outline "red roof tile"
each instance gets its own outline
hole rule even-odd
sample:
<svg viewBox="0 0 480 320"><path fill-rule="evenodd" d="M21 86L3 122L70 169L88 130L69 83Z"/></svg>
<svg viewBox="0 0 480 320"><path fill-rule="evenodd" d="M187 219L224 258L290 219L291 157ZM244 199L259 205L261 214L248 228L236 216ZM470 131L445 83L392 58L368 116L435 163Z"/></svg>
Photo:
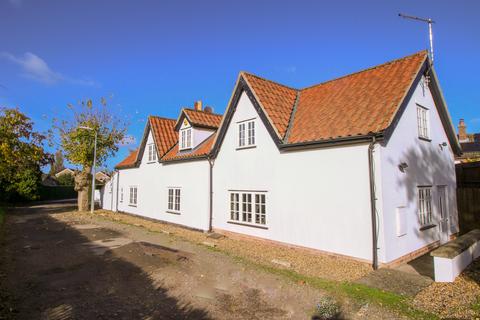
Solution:
<svg viewBox="0 0 480 320"><path fill-rule="evenodd" d="M163 118L155 116L149 116L149 121L156 145L157 151L160 158L169 150L171 149L174 144L178 142L178 133L175 129L176 120L172 119Z"/></svg>
<svg viewBox="0 0 480 320"><path fill-rule="evenodd" d="M122 169L132 167L134 166L136 161L138 150L138 149L135 150L130 152L130 153L125 159L118 163L115 167L117 169Z"/></svg>
<svg viewBox="0 0 480 320"><path fill-rule="evenodd" d="M200 157L207 156L210 152L214 142L216 133L214 133L199 145L195 149L187 151L179 151L179 147L178 143L164 156L162 160L167 161L187 159L192 159Z"/></svg>
<svg viewBox="0 0 480 320"><path fill-rule="evenodd" d="M197 126L211 128L215 129L219 127L223 116L218 114L211 113L203 111L199 111L186 108L182 110L187 117L192 126Z"/></svg>
<svg viewBox="0 0 480 320"><path fill-rule="evenodd" d="M253 90L259 101L264 108L274 127L277 131L280 138L283 138L286 132L292 111L293 106L295 102L297 94L297 90L259 77L248 73L243 73L244 78Z"/></svg>
<svg viewBox="0 0 480 320"><path fill-rule="evenodd" d="M285 138L291 115L293 117L287 143L296 143L367 134L384 130L389 126L399 106L423 63L428 56L425 50L415 54L314 86L299 90L283 86L247 73L242 74L259 100L281 137ZM298 93L297 109L292 113Z"/></svg>

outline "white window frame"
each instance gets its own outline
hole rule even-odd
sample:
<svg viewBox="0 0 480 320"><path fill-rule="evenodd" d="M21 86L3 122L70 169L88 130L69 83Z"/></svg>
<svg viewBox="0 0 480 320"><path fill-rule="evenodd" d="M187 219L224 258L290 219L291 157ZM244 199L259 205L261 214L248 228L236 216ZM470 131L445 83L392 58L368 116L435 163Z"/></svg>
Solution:
<svg viewBox="0 0 480 320"><path fill-rule="evenodd" d="M129 189L129 206L135 206L135 208L138 204L138 186L130 186Z"/></svg>
<svg viewBox="0 0 480 320"><path fill-rule="evenodd" d="M168 187L167 190L167 212L171 213L180 214L181 210L181 188L177 187Z"/></svg>
<svg viewBox="0 0 480 320"><path fill-rule="evenodd" d="M246 148L250 148L256 146L255 127L255 119L248 119L250 120L245 120L237 123L238 127L238 135L237 146L239 149Z"/></svg>
<svg viewBox="0 0 480 320"><path fill-rule="evenodd" d="M181 129L180 132L180 140L179 138L180 145L179 149L182 150L191 149L193 144L193 131L191 127L189 128Z"/></svg>
<svg viewBox="0 0 480 320"><path fill-rule="evenodd" d="M430 128L429 113L429 109L417 104L417 122L418 136L421 140L422 139L430 140Z"/></svg>
<svg viewBox="0 0 480 320"><path fill-rule="evenodd" d="M424 227L433 225L433 209L432 190L433 190L432 186L418 186L418 216L421 227Z"/></svg>
<svg viewBox="0 0 480 320"><path fill-rule="evenodd" d="M265 227L267 226L267 195L265 191L240 191L230 190L229 195L230 206L229 222L236 224Z"/></svg>
<svg viewBox="0 0 480 320"><path fill-rule="evenodd" d="M151 143L147 145L148 155L148 163L152 163L156 161L157 160L157 156L155 143Z"/></svg>

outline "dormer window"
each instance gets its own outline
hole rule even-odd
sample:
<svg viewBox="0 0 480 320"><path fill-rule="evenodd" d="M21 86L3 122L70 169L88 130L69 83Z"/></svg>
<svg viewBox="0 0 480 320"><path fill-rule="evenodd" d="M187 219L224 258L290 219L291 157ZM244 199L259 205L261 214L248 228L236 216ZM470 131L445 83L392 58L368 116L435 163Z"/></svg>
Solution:
<svg viewBox="0 0 480 320"><path fill-rule="evenodd" d="M180 132L180 150L189 149L192 147L192 128L188 128L186 129L182 129Z"/></svg>
<svg viewBox="0 0 480 320"><path fill-rule="evenodd" d="M255 120L247 120L249 121L245 121L238 123L238 147L241 148L255 146Z"/></svg>
<svg viewBox="0 0 480 320"><path fill-rule="evenodd" d="M152 144L148 144L148 162L155 162L157 159L156 148L154 143L150 143Z"/></svg>

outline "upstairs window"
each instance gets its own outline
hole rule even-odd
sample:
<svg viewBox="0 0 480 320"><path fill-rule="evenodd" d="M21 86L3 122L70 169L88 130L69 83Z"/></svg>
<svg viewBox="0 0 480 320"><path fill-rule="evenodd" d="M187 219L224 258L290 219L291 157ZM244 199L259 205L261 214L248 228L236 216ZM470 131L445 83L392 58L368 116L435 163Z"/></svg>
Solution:
<svg viewBox="0 0 480 320"><path fill-rule="evenodd" d="M417 105L417 120L418 132L419 138L426 139L430 139L429 120L429 110L419 105Z"/></svg>
<svg viewBox="0 0 480 320"><path fill-rule="evenodd" d="M180 150L186 149L190 149L192 146L192 128L187 128L189 129L182 129L180 132Z"/></svg>
<svg viewBox="0 0 480 320"><path fill-rule="evenodd" d="M168 207L167 205L168 211L169 211L173 213L180 213L181 190L180 188L170 187L172 188L168 188Z"/></svg>
<svg viewBox="0 0 480 320"><path fill-rule="evenodd" d="M432 187L418 187L418 209L419 221L422 226L426 226L431 225L433 220L432 217Z"/></svg>
<svg viewBox="0 0 480 320"><path fill-rule="evenodd" d="M155 162L157 159L156 148L154 143L150 143L152 144L148 144L148 162Z"/></svg>
<svg viewBox="0 0 480 320"><path fill-rule="evenodd" d="M132 206L137 206L137 186L130 186L129 201L129 205Z"/></svg>
<svg viewBox="0 0 480 320"><path fill-rule="evenodd" d="M238 148L254 146L255 144L255 122L254 120L250 120L248 121L242 122L238 124Z"/></svg>

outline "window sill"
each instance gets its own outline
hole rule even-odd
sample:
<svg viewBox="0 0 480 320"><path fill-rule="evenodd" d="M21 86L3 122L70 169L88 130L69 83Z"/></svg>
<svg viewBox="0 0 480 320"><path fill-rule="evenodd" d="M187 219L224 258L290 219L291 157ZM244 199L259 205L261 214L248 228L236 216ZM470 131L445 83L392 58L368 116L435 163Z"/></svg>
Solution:
<svg viewBox="0 0 480 320"><path fill-rule="evenodd" d="M235 221L227 221L227 223L232 224L244 226L256 228L261 229L268 230L268 227L260 225L256 225L252 224L239 222Z"/></svg>
<svg viewBox="0 0 480 320"><path fill-rule="evenodd" d="M152 164L158 162L155 160L153 161L148 161L147 164Z"/></svg>
<svg viewBox="0 0 480 320"><path fill-rule="evenodd" d="M138 206L134 204L130 204L128 206L132 207L136 207Z"/></svg>
<svg viewBox="0 0 480 320"><path fill-rule="evenodd" d="M425 141L430 142L433 140L429 138L421 137L419 136L418 138L421 140Z"/></svg>
<svg viewBox="0 0 480 320"><path fill-rule="evenodd" d="M438 225L432 224L428 225L426 225L421 227L419 230L420 231L424 231L435 227Z"/></svg>
<svg viewBox="0 0 480 320"><path fill-rule="evenodd" d="M247 146L237 147L236 150L252 149L258 147L255 145L249 145L251 146Z"/></svg>
<svg viewBox="0 0 480 320"><path fill-rule="evenodd" d="M167 210L166 213L178 215L181 215L181 213L176 211L171 211Z"/></svg>

